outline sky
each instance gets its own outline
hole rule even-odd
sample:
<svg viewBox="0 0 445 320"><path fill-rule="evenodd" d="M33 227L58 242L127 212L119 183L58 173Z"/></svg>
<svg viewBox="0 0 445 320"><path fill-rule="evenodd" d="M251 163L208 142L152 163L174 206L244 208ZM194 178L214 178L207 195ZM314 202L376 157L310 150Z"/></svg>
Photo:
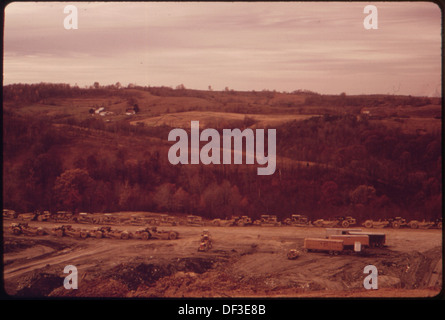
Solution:
<svg viewBox="0 0 445 320"><path fill-rule="evenodd" d="M131 83L143 86L176 86L182 84L187 88L205 90L223 90L227 87L236 90L273 90L289 92L300 89L310 90L324 94L399 94L423 96L441 96L441 9L433 2L402 2L145 2L12 2L5 9L3 84L51 82L82 86L91 86L96 81L103 85L119 83L125 86ZM78 28L66 30L63 21L70 13L63 13L66 5L73 5L77 8ZM364 13L365 6L370 4L377 8L377 29L365 29L363 22L370 13Z"/></svg>

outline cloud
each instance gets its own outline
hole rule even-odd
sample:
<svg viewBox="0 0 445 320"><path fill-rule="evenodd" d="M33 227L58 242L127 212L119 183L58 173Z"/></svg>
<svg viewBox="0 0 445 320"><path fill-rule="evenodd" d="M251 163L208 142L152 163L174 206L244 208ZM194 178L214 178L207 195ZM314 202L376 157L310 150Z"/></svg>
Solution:
<svg viewBox="0 0 445 320"><path fill-rule="evenodd" d="M388 89L399 83L407 83L402 88L406 94L418 94L418 88L426 82L435 88L441 81L441 11L435 4L426 2L378 2L379 30L364 30L363 25L363 3L349 2L330 3L326 2L272 2L156 3L124 3L112 2L72 3L78 7L79 30L67 30L63 29L64 3L15 3L7 6L5 13L5 35L4 58L5 82L38 82L39 77L45 77L45 81L76 82L80 84L130 82L146 85L176 85L183 82L189 88L206 89L209 84L216 88L229 87L242 90L274 89L287 91L304 88L325 93L387 93Z"/></svg>

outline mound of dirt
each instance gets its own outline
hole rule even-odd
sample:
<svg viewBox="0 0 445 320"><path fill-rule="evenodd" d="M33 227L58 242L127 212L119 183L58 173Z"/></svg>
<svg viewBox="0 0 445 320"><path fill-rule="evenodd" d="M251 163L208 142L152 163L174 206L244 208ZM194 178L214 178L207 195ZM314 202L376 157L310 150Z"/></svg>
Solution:
<svg viewBox="0 0 445 320"><path fill-rule="evenodd" d="M22 279L22 283L19 287L15 294L18 297L38 297L47 296L55 289L59 287L63 284L64 278L57 275L48 273L33 272L27 276Z"/></svg>

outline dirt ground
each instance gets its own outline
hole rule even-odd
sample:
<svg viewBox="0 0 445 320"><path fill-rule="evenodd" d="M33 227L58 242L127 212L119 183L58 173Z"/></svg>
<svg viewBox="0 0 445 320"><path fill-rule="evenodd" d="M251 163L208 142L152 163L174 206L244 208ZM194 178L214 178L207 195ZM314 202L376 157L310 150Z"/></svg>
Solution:
<svg viewBox="0 0 445 320"><path fill-rule="evenodd" d="M51 235L37 236L13 235L9 229L12 220L3 220L3 274L4 288L7 294L19 297L260 297L430 297L438 295L442 288L442 230L374 229L368 231L386 233L386 247L366 250L359 254L330 255L326 253L304 253L295 260L287 260L287 252L292 248L302 248L304 237L325 237L325 228L284 226L278 227L249 226L245 227L187 226L182 225L158 227L159 230L174 230L180 233L177 240L124 240L87 238L79 239L66 237L60 238ZM366 265L375 265L378 270L378 290L366 290L362 284L367 274L362 273ZM63 271L66 265L75 265L78 271L78 290L66 290L62 284L66 275ZM206 252L197 252L202 229L209 229L213 239L213 248ZM61 224L48 222L28 222L33 226L40 226L48 229ZM111 226L114 228L134 232L141 226ZM92 229L94 225L70 223L74 227Z"/></svg>

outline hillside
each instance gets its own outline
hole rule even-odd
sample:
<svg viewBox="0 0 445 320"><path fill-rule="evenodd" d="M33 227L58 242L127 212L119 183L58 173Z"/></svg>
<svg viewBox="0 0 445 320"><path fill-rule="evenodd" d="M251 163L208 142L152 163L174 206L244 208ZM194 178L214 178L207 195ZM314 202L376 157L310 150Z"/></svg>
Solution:
<svg viewBox="0 0 445 320"><path fill-rule="evenodd" d="M393 216L431 220L441 215L442 189L441 126L441 99L424 97L372 95L354 96L342 95L322 95L306 91L288 93L274 92L199 91L182 88L148 87L116 88L112 86L86 89L60 84L18 85L4 86L3 131L3 191L4 207L23 212L35 210L67 210L96 212L129 211L144 211L197 214L211 218L245 214L256 217L267 212L284 218L299 211L313 218L350 214L360 219ZM214 128L220 131L225 128L273 128L277 130L277 170L272 176L257 176L256 165L171 165L168 161L167 152L172 143L166 140L171 129L181 127L189 130L191 120L199 120L202 128Z"/></svg>

